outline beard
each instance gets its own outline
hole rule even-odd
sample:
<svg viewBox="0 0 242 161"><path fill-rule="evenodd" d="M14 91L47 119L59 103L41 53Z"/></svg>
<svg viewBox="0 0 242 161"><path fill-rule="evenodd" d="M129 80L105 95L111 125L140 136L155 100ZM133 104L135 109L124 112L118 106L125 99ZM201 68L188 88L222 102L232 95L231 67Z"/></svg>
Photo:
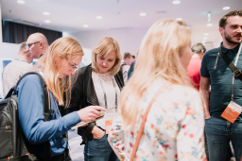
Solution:
<svg viewBox="0 0 242 161"><path fill-rule="evenodd" d="M234 36L231 36L225 32L224 34L225 38L225 40L229 43L233 45L237 45L240 44L242 39L241 40L242 36L241 33L238 34ZM240 37L240 40L236 41L233 40L233 37Z"/></svg>

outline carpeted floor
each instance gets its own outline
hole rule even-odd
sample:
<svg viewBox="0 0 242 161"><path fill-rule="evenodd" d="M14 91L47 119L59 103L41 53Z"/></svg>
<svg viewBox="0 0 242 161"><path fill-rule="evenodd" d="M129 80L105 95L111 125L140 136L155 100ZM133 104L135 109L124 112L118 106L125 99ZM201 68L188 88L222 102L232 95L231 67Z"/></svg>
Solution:
<svg viewBox="0 0 242 161"><path fill-rule="evenodd" d="M84 145L81 146L80 144L82 141L81 136L78 135L76 130L70 130L69 132L68 130L69 146L70 155L72 159L72 161L84 161L83 153Z"/></svg>

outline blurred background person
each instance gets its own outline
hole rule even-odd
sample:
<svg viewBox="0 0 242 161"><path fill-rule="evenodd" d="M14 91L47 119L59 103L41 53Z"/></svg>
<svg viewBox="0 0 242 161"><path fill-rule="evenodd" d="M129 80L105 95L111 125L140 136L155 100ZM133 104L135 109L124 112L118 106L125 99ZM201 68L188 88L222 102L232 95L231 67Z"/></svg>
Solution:
<svg viewBox="0 0 242 161"><path fill-rule="evenodd" d="M26 43L26 46L29 50L31 54L34 59L37 59L37 61L34 66L34 69L37 71L41 71L42 69L43 63L44 63L42 59L43 59L42 57L46 52L49 46L48 43L48 41L45 35L41 33L37 32L28 36Z"/></svg>
<svg viewBox="0 0 242 161"><path fill-rule="evenodd" d="M136 153L135 160L170 161L174 160L185 161L203 161L206 159L204 149L204 138L203 134L204 126L203 110L199 94L191 85L186 73L186 70L192 55L191 46L191 37L190 28L184 22L175 20L158 21L152 25L146 34L142 42L136 62L136 67L132 76L122 91L120 100L121 122L117 121L112 127L109 136L109 141L117 155L126 160L130 160L131 155L140 127L142 120L149 105L151 105L138 148Z"/></svg>
<svg viewBox="0 0 242 161"><path fill-rule="evenodd" d="M11 62L4 68L2 76L3 82L3 91L4 97L5 97L10 89L15 86L20 77L24 75L24 74L28 72L33 71L32 66L32 64L33 58L28 49L26 49L26 43L24 42L22 43L21 43L17 58L15 59Z"/></svg>
<svg viewBox="0 0 242 161"><path fill-rule="evenodd" d="M130 65L134 62L136 57L134 56L136 55L132 55L131 64Z"/></svg>
<svg viewBox="0 0 242 161"><path fill-rule="evenodd" d="M46 37L46 36L41 33L40 33L36 32L38 33L34 33L30 35L29 35L26 41L26 45L28 50L29 50L31 54L34 59L38 59L43 55L44 55L46 51L48 48L48 41Z"/></svg>
<svg viewBox="0 0 242 161"><path fill-rule="evenodd" d="M238 108L242 108L242 78L237 77L234 72L229 68L232 66L227 64L222 54L226 55L227 57L234 65L238 70L241 77L242 63L242 10L232 10L219 19L219 31L223 40L218 48L212 49L206 52L202 60L201 70L200 91L204 106L205 130L208 147L209 157L209 161L226 161L230 160L231 154L231 149L230 144L232 141L232 150L234 150L234 155L237 161L241 161L242 157L242 115L240 111L239 116L232 118L237 115L232 112L234 110L227 111L229 106L232 107L231 103L235 104L236 102ZM231 120L222 116L224 114L231 114Z"/></svg>
<svg viewBox="0 0 242 161"><path fill-rule="evenodd" d="M128 71L128 78L129 80L134 70L135 62L136 57L133 55L132 58L133 56L133 60ZM137 54L138 56L138 51Z"/></svg>
<svg viewBox="0 0 242 161"><path fill-rule="evenodd" d="M118 42L114 39L110 37L105 37L100 40L97 46L93 51L92 56L92 64L89 65L78 70L75 75L72 87L70 109L71 111L81 109L84 107L91 105L98 105L107 109L107 111L104 116L104 117L95 122L87 124L88 125L78 129L78 134L82 136L83 142L85 144L84 149L84 157L85 161L114 161L118 160L118 159L111 148L107 141L107 135L109 131L110 126L112 123L113 118L115 118L117 114L117 107L121 90L124 85L122 74L122 72L119 72L120 68L121 60L120 48Z"/></svg>
<svg viewBox="0 0 242 161"><path fill-rule="evenodd" d="M133 59L132 55L128 52L126 52L124 53L123 62L121 66L121 69L123 73L123 78L125 83L128 79L128 72L131 64L133 60Z"/></svg>
<svg viewBox="0 0 242 161"><path fill-rule="evenodd" d="M194 53L191 59L187 68L187 73L190 78L192 82L192 85L198 90L199 90L200 82L200 76L201 78L200 73L201 63L203 56L206 51L206 50L205 46L201 43L197 43L192 46L192 52Z"/></svg>
<svg viewBox="0 0 242 161"><path fill-rule="evenodd" d="M94 121L98 117L100 116L100 111L106 110L97 106L93 106L81 109L81 110L73 112L62 117L58 108L58 105L65 105L66 108L69 104L71 87L71 76L75 69L82 59L83 53L82 47L80 45L75 39L68 37L64 38L60 38L54 41L44 57L42 74L47 86L49 98L49 102L52 113L49 121L45 121L44 112L43 90L40 81L40 77L35 74L28 75L21 80L17 87L18 101L18 113L19 119L27 144L28 149L31 155L36 157L36 161L69 161L67 142L64 138L67 131L73 126L81 121L88 122ZM63 98L65 93L65 99Z"/></svg>

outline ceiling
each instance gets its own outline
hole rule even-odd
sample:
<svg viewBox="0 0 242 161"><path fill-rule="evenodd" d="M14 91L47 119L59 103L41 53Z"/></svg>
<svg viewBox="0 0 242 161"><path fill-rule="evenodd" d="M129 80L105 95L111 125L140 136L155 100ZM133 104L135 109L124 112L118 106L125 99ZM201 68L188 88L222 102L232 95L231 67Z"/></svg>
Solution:
<svg viewBox="0 0 242 161"><path fill-rule="evenodd" d="M16 0L1 0L2 18L11 20L36 26L40 26L45 28L72 33L80 31L107 30L111 29L134 28L146 28L158 19L167 18L181 18L191 26L193 32L201 33L199 35L207 37L212 35L215 30L217 31L218 22L219 18L229 11L235 9L242 9L242 0L179 0L182 2L178 5L172 4L172 0L24 0L25 4L18 4ZM147 16L139 16L139 12L146 12ZM48 16L41 14L46 11L51 13ZM226 6L230 6L230 10L222 10ZM210 19L211 27L207 27L208 19ZM96 16L104 16L101 20L96 19ZM51 23L44 23L45 19L51 21ZM83 27L84 24L88 25L88 29Z"/></svg>

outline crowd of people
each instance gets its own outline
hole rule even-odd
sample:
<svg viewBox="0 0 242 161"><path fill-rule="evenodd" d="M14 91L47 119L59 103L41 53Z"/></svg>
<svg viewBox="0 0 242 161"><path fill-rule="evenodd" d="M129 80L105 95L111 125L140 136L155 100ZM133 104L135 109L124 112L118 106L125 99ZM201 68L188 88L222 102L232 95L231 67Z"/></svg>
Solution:
<svg viewBox="0 0 242 161"><path fill-rule="evenodd" d="M82 47L77 40L71 37L61 37L49 45L46 37L40 33L33 33L21 44L17 59L8 64L3 71L3 80L4 96L13 87L24 74L30 72L38 72L39 76L33 73L26 76L17 84L18 106L18 118L31 155L22 156L22 161L70 161L66 134L74 125L78 128L77 132L82 138L82 144L85 144L83 153L85 161L116 161L121 160L154 161L158 160L167 161L229 161L232 156L238 161L242 161L242 55L242 10L234 10L223 16L219 22L219 29L222 39L221 45L217 48L207 51L203 43L192 44L190 27L183 21L170 19L158 20L149 28L142 41L136 58L127 52L122 59L118 41L111 37L106 36L102 38L92 52L92 63L86 66L78 68L84 54ZM41 85L42 77L46 84L50 108L54 113L49 120L45 119L43 108L44 104L44 92ZM33 59L38 59L35 65L31 65ZM44 147L48 144L49 148Z"/></svg>

